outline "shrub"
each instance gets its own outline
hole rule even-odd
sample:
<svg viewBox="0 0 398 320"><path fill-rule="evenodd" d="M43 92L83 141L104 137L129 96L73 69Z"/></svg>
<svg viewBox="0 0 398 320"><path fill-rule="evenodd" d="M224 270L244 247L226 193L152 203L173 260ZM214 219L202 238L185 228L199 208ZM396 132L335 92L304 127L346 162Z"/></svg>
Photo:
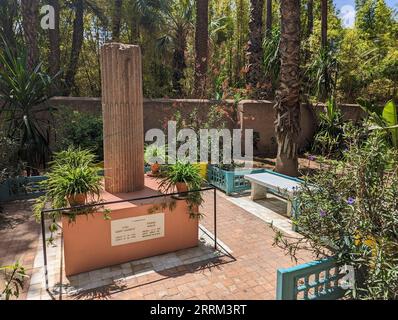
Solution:
<svg viewBox="0 0 398 320"><path fill-rule="evenodd" d="M103 161L103 124L102 117L90 114L71 110L72 109L63 107L55 113L55 124L56 142L55 147L56 151L64 150L72 146L90 150L97 156L98 161Z"/></svg>
<svg viewBox="0 0 398 320"><path fill-rule="evenodd" d="M311 178L307 177L298 195L299 209L300 214L294 221L304 238L288 239L278 232L275 243L288 251L292 257L296 257L296 251L304 249L309 250L318 256L335 256L339 263L350 265L354 268L356 281L353 289L349 292L352 297L363 299L398 299L398 223L398 154L385 143L383 132L353 129L345 134L348 148L340 162L335 164L334 168L326 167L322 169ZM362 136L369 136L367 140L363 141Z"/></svg>
<svg viewBox="0 0 398 320"><path fill-rule="evenodd" d="M335 100L332 98L327 101L325 108L325 111L319 114L319 122L318 131L316 135L312 150L314 153L333 158L340 158L341 154L341 150L343 150L343 119L342 114L340 110L337 106Z"/></svg>
<svg viewBox="0 0 398 320"><path fill-rule="evenodd" d="M19 175L23 167L23 165L18 159L17 151L18 147L14 141L9 138L5 137L0 130L0 184L9 178Z"/></svg>

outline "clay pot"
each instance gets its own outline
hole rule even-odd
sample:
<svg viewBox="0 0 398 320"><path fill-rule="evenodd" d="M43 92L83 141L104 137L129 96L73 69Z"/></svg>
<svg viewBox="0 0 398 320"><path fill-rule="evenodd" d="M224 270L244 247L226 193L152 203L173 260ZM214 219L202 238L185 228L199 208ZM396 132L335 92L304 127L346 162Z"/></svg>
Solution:
<svg viewBox="0 0 398 320"><path fill-rule="evenodd" d="M160 165L157 163L153 164L151 166L151 173L155 175L159 173L160 169Z"/></svg>
<svg viewBox="0 0 398 320"><path fill-rule="evenodd" d="M186 183L184 182L178 182L180 183L176 183L176 187L178 192L181 193L186 192L188 191L188 187ZM185 193L184 195L186 195Z"/></svg>
<svg viewBox="0 0 398 320"><path fill-rule="evenodd" d="M77 206L81 206L86 204L87 200L87 195L85 194L78 194L76 195L72 195L67 197L67 199L71 207Z"/></svg>

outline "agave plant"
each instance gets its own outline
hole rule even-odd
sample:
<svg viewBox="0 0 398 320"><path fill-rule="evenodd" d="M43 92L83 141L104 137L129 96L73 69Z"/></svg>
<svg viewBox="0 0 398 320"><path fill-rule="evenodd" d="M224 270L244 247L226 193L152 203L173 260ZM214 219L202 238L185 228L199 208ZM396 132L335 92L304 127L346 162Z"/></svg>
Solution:
<svg viewBox="0 0 398 320"><path fill-rule="evenodd" d="M4 42L3 49L0 53L0 100L3 104L0 108L0 115L6 123L6 135L16 141L19 145L18 153L20 158L27 163L29 173L31 169L36 169L45 164L46 156L49 151L49 140L45 128L47 124L45 120L39 118L39 114L48 111L49 107L37 107L43 105L50 97L50 89L53 78L42 72L42 65L41 63L32 70L28 68L26 50L19 49L13 52L8 45Z"/></svg>

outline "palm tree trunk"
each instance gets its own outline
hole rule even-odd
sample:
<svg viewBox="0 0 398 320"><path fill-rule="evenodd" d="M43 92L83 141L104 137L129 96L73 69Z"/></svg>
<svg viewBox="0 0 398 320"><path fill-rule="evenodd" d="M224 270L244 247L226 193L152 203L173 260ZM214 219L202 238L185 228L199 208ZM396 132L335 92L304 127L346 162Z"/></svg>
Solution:
<svg viewBox="0 0 398 320"><path fill-rule="evenodd" d="M313 31L314 20L313 11L313 0L308 0L307 5L307 15L308 19L307 30L307 34L308 36L312 35Z"/></svg>
<svg viewBox="0 0 398 320"><path fill-rule="evenodd" d="M74 0L75 13L75 17L73 27L72 46L69 64L65 79L65 89L64 94L68 96L71 92L75 84L75 78L78 66L79 58L83 43L84 31L84 22L83 18L84 14L84 0Z"/></svg>
<svg viewBox="0 0 398 320"><path fill-rule="evenodd" d="M272 0L267 0L266 5L266 34L268 38L271 35L272 31L272 22L273 18L272 5Z"/></svg>
<svg viewBox="0 0 398 320"><path fill-rule="evenodd" d="M16 47L16 41L14 31L14 25L17 13L17 2L13 0L4 0L0 2L0 14L2 18L0 21L0 29L9 48L15 51Z"/></svg>
<svg viewBox="0 0 398 320"><path fill-rule="evenodd" d="M39 51L37 38L38 30L38 25L39 19L38 12L39 0L21 0L22 18L22 22L26 44L28 52L28 66L31 70L38 64L39 56Z"/></svg>
<svg viewBox="0 0 398 320"><path fill-rule="evenodd" d="M301 132L300 123L300 0L281 0L281 40L280 44L281 66L281 74L280 87L277 93L277 102L275 106L276 112L276 137L278 145L276 172L293 176L298 176L298 138Z"/></svg>
<svg viewBox="0 0 398 320"><path fill-rule="evenodd" d="M195 61L195 81L194 85L195 91L195 96L200 97L204 95L206 91L206 79L208 66L209 38L209 33L208 29L209 21L209 5L208 0L196 0L196 20L195 43L196 56Z"/></svg>
<svg viewBox="0 0 398 320"><path fill-rule="evenodd" d="M184 72L187 66L186 64L185 53L187 46L187 39L184 28L183 26L178 26L176 32L176 46L173 53L173 75L172 80L174 93L179 97L183 94L182 80L184 79Z"/></svg>
<svg viewBox="0 0 398 320"><path fill-rule="evenodd" d="M322 47L325 48L327 47L328 41L328 0L321 0L321 39Z"/></svg>
<svg viewBox="0 0 398 320"><path fill-rule="evenodd" d="M112 40L119 43L120 39L121 17L122 11L122 7L123 1L121 0L115 0L114 7L114 11L112 23Z"/></svg>
<svg viewBox="0 0 398 320"><path fill-rule="evenodd" d="M261 91L263 83L263 72L262 68L263 52L263 16L264 0L250 0L250 7L249 38L247 53L248 60L247 73L247 83L253 91L253 97L258 97Z"/></svg>
<svg viewBox="0 0 398 320"><path fill-rule="evenodd" d="M241 52L243 52L244 41L243 40L243 25L244 5L244 1L242 0L235 0L236 10L236 32L237 36L236 37L235 60L235 75L234 79L235 85L239 83L241 79L241 70L243 66L241 54Z"/></svg>
<svg viewBox="0 0 398 320"><path fill-rule="evenodd" d="M55 19L55 29L49 29L49 38L50 48L49 59L49 63L50 75L55 76L60 70L60 27L59 23L60 19L60 9L59 0L50 0L49 3L54 9Z"/></svg>

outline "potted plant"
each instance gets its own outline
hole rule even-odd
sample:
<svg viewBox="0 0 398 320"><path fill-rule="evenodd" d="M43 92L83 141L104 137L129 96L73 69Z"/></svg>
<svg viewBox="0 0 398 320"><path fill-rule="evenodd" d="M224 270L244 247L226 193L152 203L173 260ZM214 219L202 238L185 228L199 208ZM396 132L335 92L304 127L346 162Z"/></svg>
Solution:
<svg viewBox="0 0 398 320"><path fill-rule="evenodd" d="M35 212L39 213L46 203L50 202L53 209L66 207L68 204L72 207L79 206L86 204L88 199L99 202L102 182L102 178L99 174L99 169L95 164L95 155L87 150L82 150L78 148L70 147L69 149L55 154L54 161L50 163L51 167L51 171L47 175L48 179L40 183L45 187L46 195L38 199L35 208Z"/></svg>
<svg viewBox="0 0 398 320"><path fill-rule="evenodd" d="M184 199L188 202L189 212L192 217L200 215L198 212L203 200L201 192L186 193L190 191L200 190L201 186L204 181L200 173L200 169L198 166L185 162L177 162L177 163L166 167L164 172L160 175L160 183L159 188L162 192L171 193L176 189L179 194L178 198Z"/></svg>
<svg viewBox="0 0 398 320"><path fill-rule="evenodd" d="M151 166L151 171L152 175L158 175L160 170L161 166L158 162L164 163L166 158L166 150L165 146L164 146L151 145L146 147L144 155L145 162Z"/></svg>

